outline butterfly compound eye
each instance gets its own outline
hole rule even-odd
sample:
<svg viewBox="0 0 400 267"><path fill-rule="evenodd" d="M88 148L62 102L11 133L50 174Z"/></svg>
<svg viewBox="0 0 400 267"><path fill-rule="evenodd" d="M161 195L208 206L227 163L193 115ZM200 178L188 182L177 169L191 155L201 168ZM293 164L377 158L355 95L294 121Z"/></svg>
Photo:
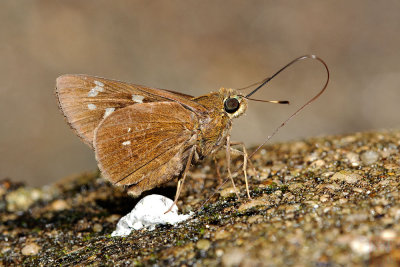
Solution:
<svg viewBox="0 0 400 267"><path fill-rule="evenodd" d="M227 98L224 103L224 107L225 111L229 113L232 113L236 112L239 108L240 104L238 99L234 98Z"/></svg>

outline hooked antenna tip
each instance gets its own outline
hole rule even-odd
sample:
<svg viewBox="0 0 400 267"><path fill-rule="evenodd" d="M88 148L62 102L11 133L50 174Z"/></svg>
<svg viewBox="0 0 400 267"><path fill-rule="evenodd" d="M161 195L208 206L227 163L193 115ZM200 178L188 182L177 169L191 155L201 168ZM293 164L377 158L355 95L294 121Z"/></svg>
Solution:
<svg viewBox="0 0 400 267"><path fill-rule="evenodd" d="M290 104L290 102L288 101L276 101L276 103L281 104Z"/></svg>

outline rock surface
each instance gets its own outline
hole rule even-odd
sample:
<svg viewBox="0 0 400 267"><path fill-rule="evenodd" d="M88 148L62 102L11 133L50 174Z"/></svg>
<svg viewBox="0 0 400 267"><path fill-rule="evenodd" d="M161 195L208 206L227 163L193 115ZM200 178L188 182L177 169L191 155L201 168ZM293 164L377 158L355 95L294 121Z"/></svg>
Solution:
<svg viewBox="0 0 400 267"><path fill-rule="evenodd" d="M241 201L229 192L232 185L228 181L222 188L224 197L213 191L219 186L214 163L207 160L196 167L191 168L178 204L183 213L196 212L190 219L175 226L167 225L157 226L154 231L141 230L135 231L125 238L110 236L120 218L128 213L137 202L120 189L112 186L99 177L99 173L91 173L65 179L54 185L35 189L5 180L0 181L0 266L109 265L147 265L250 266L280 265L293 266L358 266L362 265L381 266L396 266L400 264L400 130L309 139L296 142L268 145L251 159L255 169L249 168L249 182L252 200L247 200L243 174L235 171L242 161L242 157L234 157L232 162L234 178L240 191ZM163 194L170 198L174 196L176 184L172 183L149 193ZM225 171L224 156L218 160L222 175Z"/></svg>

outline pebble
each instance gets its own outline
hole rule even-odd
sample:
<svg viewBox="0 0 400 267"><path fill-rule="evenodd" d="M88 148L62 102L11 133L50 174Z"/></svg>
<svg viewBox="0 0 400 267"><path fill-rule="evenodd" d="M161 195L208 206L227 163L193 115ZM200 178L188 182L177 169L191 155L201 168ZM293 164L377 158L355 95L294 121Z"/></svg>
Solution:
<svg viewBox="0 0 400 267"><path fill-rule="evenodd" d="M400 168L398 164L388 163L387 162L384 166L385 169L390 170L396 170Z"/></svg>
<svg viewBox="0 0 400 267"><path fill-rule="evenodd" d="M292 204L294 205L289 205L285 208L285 212L287 213L294 212L300 210L300 204Z"/></svg>
<svg viewBox="0 0 400 267"><path fill-rule="evenodd" d="M363 193L364 190L362 188L358 188L354 187L356 188L352 188L353 191L359 193Z"/></svg>
<svg viewBox="0 0 400 267"><path fill-rule="evenodd" d="M230 236L232 235L226 230L221 230L217 232L216 231L214 238L218 240L219 239L225 239L229 237Z"/></svg>
<svg viewBox="0 0 400 267"><path fill-rule="evenodd" d="M385 229L387 230L382 231L380 235L381 238L386 241L391 241L395 239L396 237L396 233L395 231L390 229Z"/></svg>
<svg viewBox="0 0 400 267"><path fill-rule="evenodd" d="M59 211L69 209L69 207L70 207L66 201L62 199L58 199L58 200L53 201L50 206L50 209L54 211Z"/></svg>
<svg viewBox="0 0 400 267"><path fill-rule="evenodd" d="M330 211L331 211L331 207L327 207L323 209L323 212L326 213Z"/></svg>
<svg viewBox="0 0 400 267"><path fill-rule="evenodd" d="M377 152L370 150L367 151L361 154L361 158L362 162L366 165L370 165L374 163L378 160L379 156L379 154Z"/></svg>
<svg viewBox="0 0 400 267"><path fill-rule="evenodd" d="M395 220L400 220L400 208L396 207L392 207L394 208L390 208L389 213L390 216L394 217Z"/></svg>
<svg viewBox="0 0 400 267"><path fill-rule="evenodd" d="M343 181L347 183L352 184L356 183L363 178L359 175L358 174L347 171L341 171L334 174L331 179L334 180L338 180Z"/></svg>
<svg viewBox="0 0 400 267"><path fill-rule="evenodd" d="M328 171L330 172L323 172L325 173L321 174L321 177L325 179L330 177L336 173L334 172Z"/></svg>
<svg viewBox="0 0 400 267"><path fill-rule="evenodd" d="M238 210L239 212L258 206L265 206L266 204L267 203L261 200L253 199L255 200L252 200L239 206Z"/></svg>
<svg viewBox="0 0 400 267"><path fill-rule="evenodd" d="M394 144L389 144L389 146L388 147L384 147L383 150L380 151L380 156L381 154L382 158L387 158L391 156L393 154L399 153L398 152L398 150L396 145Z"/></svg>
<svg viewBox="0 0 400 267"><path fill-rule="evenodd" d="M320 197L320 201L323 202L327 202L329 199L329 195L323 195Z"/></svg>
<svg viewBox="0 0 400 267"><path fill-rule="evenodd" d="M9 250L10 252L12 248L9 246L8 245L1 247L0 252L0 253L4 254L9 252Z"/></svg>
<svg viewBox="0 0 400 267"><path fill-rule="evenodd" d="M352 166L359 166L360 164L360 158L358 154L353 152L350 152L346 154L346 157L349 161Z"/></svg>
<svg viewBox="0 0 400 267"><path fill-rule="evenodd" d="M239 266L241 262L242 262L246 255L244 250L239 248L233 248L230 250L225 252L223 256L222 257L222 265L225 266L229 267L232 266Z"/></svg>
<svg viewBox="0 0 400 267"><path fill-rule="evenodd" d="M295 196L290 192L288 192L283 195L283 199L287 201L291 201L295 200Z"/></svg>
<svg viewBox="0 0 400 267"><path fill-rule="evenodd" d="M331 183L333 184L326 184L324 187L328 189L330 189L334 191L338 191L342 188L336 183Z"/></svg>
<svg viewBox="0 0 400 267"><path fill-rule="evenodd" d="M259 175L254 175L253 179L257 180L258 181L263 181L265 180L270 176L271 172L271 168L264 167L263 166L258 174Z"/></svg>
<svg viewBox="0 0 400 267"><path fill-rule="evenodd" d="M101 224L97 223L93 225L93 231L99 233L97 232L101 232L103 230L103 226Z"/></svg>
<svg viewBox="0 0 400 267"><path fill-rule="evenodd" d="M225 197L229 197L235 194L235 191L233 187L230 187L226 188L220 191L219 193L221 196L222 197L227 198Z"/></svg>
<svg viewBox="0 0 400 267"><path fill-rule="evenodd" d="M284 178L285 183L289 182L289 181L293 180L294 176L290 175L286 175Z"/></svg>
<svg viewBox="0 0 400 267"><path fill-rule="evenodd" d="M272 171L274 172L278 172L284 169L285 167L286 169L286 164L285 164L281 162L278 162L274 164L271 168Z"/></svg>
<svg viewBox="0 0 400 267"><path fill-rule="evenodd" d="M257 222L261 222L263 220L263 216L261 215L257 215L253 216L248 219L248 223L251 224Z"/></svg>
<svg viewBox="0 0 400 267"><path fill-rule="evenodd" d="M314 153L308 154L308 155L304 157L304 161L307 162L313 162L317 160L319 156L318 153L312 152Z"/></svg>
<svg viewBox="0 0 400 267"><path fill-rule="evenodd" d="M348 144L356 141L357 139L357 137L353 135L344 137L338 141L343 144L341 145L348 145Z"/></svg>
<svg viewBox="0 0 400 267"><path fill-rule="evenodd" d="M41 249L41 247L35 243L28 243L22 248L21 253L24 255L34 255L38 254L38 253Z"/></svg>
<svg viewBox="0 0 400 267"><path fill-rule="evenodd" d="M217 257L221 257L224 253L225 252L221 249L217 249L215 252L215 253Z"/></svg>
<svg viewBox="0 0 400 267"><path fill-rule="evenodd" d="M354 252L360 255L365 255L370 253L374 250L374 246L373 245L366 237L361 236L354 239L350 242L350 246L353 251Z"/></svg>
<svg viewBox="0 0 400 267"><path fill-rule="evenodd" d="M317 160L312 162L310 165L311 168L318 169L326 165L326 162L324 160L320 159Z"/></svg>
<svg viewBox="0 0 400 267"><path fill-rule="evenodd" d="M110 216L106 218L106 221L110 223L113 223L117 221L121 218L121 216L116 214L114 214L110 215Z"/></svg>
<svg viewBox="0 0 400 267"><path fill-rule="evenodd" d="M41 191L38 189L29 188L21 187L14 191L13 191L6 195L7 209L7 210L11 212L18 211L26 211L33 203L41 198Z"/></svg>
<svg viewBox="0 0 400 267"><path fill-rule="evenodd" d="M211 244L212 243L208 240L206 239L202 239L200 240L196 243L196 247L201 250L208 250L210 248Z"/></svg>
<svg viewBox="0 0 400 267"><path fill-rule="evenodd" d="M368 220L368 214L364 213L355 213L348 215L346 219L349 223L354 223L352 224Z"/></svg>
<svg viewBox="0 0 400 267"><path fill-rule="evenodd" d="M289 191L293 192L298 191L300 191L303 187L304 189L304 187L303 183L292 183L294 184L290 184L288 187Z"/></svg>

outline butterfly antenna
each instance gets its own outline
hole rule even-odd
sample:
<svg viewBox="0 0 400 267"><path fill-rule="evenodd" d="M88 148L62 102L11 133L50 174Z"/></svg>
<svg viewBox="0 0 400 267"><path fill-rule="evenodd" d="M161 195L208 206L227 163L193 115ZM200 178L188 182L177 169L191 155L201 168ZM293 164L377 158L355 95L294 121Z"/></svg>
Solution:
<svg viewBox="0 0 400 267"><path fill-rule="evenodd" d="M270 80L285 69L294 63L300 60L307 59L313 59L317 60L321 62L325 68L327 74L327 78L325 83L322 89L313 97L309 100L293 113L280 125L274 130L270 136L268 136L264 142L256 148L248 158L249 160L256 153L258 152L260 148L266 144L275 134L303 109L307 106L313 102L322 94L323 94L326 89L330 79L330 74L329 69L326 63L320 58L315 55L306 55L295 59L282 68L265 82L245 97L247 97L253 94Z"/></svg>
<svg viewBox="0 0 400 267"><path fill-rule="evenodd" d="M245 97L247 98L253 94L272 79L285 69L294 63L301 60L306 59L314 59L320 61L324 66L326 70L327 74L327 78L325 83L322 89L313 97L304 104L292 114L280 125L273 131L271 135L267 137L265 141L254 150L248 158L249 159L253 157L275 134L295 116L302 110L307 106L316 100L326 89L330 79L330 74L329 69L326 63L320 58L315 55L307 55L296 58L282 68L272 76L264 80L259 86ZM229 179L226 179L223 183L219 185L212 195L202 204L200 208L204 207L204 206ZM236 169L235 173L236 172L242 169L243 163ZM264 102L266 101L261 101Z"/></svg>
<svg viewBox="0 0 400 267"><path fill-rule="evenodd" d="M239 88L234 89L236 90L244 90L260 84L264 82L266 79L263 80L258 82L256 82L245 87Z"/></svg>
<svg viewBox="0 0 400 267"><path fill-rule="evenodd" d="M256 92L262 87L279 74L284 70L296 62L299 61L310 58L311 59L315 59L320 61L324 65L328 72L328 78L329 76L329 72L326 64L323 60L318 57L314 55L304 55L293 60L283 67L270 77L266 78L261 84L246 96L246 98L250 97L252 95Z"/></svg>

